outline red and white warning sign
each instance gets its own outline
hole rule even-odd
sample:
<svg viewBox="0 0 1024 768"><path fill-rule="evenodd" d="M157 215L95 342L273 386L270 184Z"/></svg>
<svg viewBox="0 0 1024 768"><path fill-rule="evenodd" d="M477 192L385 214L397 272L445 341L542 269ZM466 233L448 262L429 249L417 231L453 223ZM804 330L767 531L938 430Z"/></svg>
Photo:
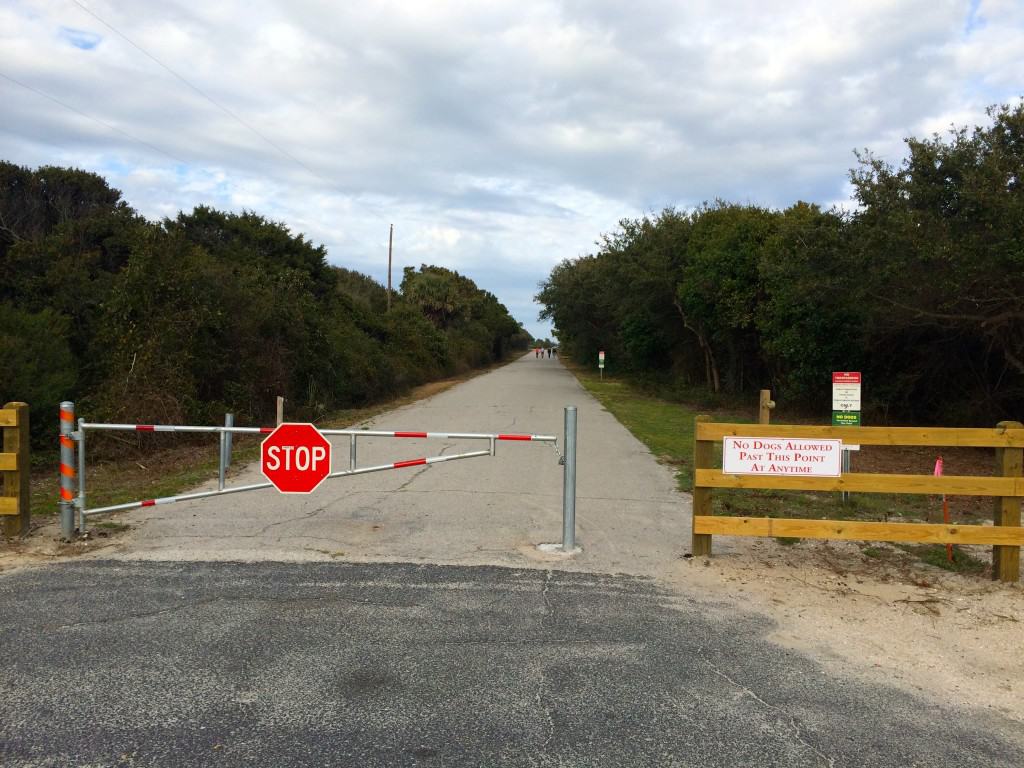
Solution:
<svg viewBox="0 0 1024 768"><path fill-rule="evenodd" d="M833 402L832 411L861 411L861 387L862 381L860 372L847 371L843 372L832 372L832 394Z"/></svg>
<svg viewBox="0 0 1024 768"><path fill-rule="evenodd" d="M723 474L783 475L840 477L841 471L842 440L836 439L774 438L723 437Z"/></svg>
<svg viewBox="0 0 1024 768"><path fill-rule="evenodd" d="M331 444L311 423L282 423L261 444L261 472L281 493L310 493L331 473Z"/></svg>

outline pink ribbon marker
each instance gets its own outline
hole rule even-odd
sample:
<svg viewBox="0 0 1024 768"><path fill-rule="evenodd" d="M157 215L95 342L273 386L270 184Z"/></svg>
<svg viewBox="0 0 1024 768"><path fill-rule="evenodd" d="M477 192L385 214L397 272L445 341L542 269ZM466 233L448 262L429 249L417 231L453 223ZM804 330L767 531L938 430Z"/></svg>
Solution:
<svg viewBox="0 0 1024 768"><path fill-rule="evenodd" d="M950 520L948 503L945 494L942 495L943 513L943 519L945 524L949 524ZM934 471L934 476L939 477L943 475L944 463L940 455L936 460ZM952 544L946 544L947 558L948 562L953 562L953 549Z"/></svg>

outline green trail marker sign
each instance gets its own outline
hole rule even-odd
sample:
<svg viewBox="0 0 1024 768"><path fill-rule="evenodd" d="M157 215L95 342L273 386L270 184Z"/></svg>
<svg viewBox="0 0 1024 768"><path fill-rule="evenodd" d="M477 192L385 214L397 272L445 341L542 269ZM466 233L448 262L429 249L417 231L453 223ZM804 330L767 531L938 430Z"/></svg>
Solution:
<svg viewBox="0 0 1024 768"><path fill-rule="evenodd" d="M861 426L861 416L860 412L854 412L832 411L832 426Z"/></svg>

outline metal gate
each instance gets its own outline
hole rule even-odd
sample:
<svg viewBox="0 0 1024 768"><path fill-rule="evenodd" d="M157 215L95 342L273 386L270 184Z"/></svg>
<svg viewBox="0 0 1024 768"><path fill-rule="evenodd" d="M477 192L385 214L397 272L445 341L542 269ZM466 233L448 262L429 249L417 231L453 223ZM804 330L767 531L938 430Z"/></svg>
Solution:
<svg viewBox="0 0 1024 768"><path fill-rule="evenodd" d="M73 538L77 511L79 533L85 533L87 518L112 512L200 499L273 487L270 481L231 487L226 486L226 472L231 462L233 434L270 434L277 427L235 427L232 414L227 415L224 426L125 424L87 422L79 417L76 430L74 402L64 401L60 407L60 507L62 536L66 539ZM217 490L197 492L91 508L87 506L86 434L90 431L201 433L218 435L220 445ZM349 436L349 469L329 473L326 479L353 476L378 472L495 455L497 442L520 442L543 443L551 445L563 470L563 535L561 549L566 552L575 551L576 406L566 406L564 418L564 454L558 449L558 438L554 435L329 429L318 430L323 436ZM365 467L357 466L359 438L436 439L487 441L487 449L456 454L430 456Z"/></svg>

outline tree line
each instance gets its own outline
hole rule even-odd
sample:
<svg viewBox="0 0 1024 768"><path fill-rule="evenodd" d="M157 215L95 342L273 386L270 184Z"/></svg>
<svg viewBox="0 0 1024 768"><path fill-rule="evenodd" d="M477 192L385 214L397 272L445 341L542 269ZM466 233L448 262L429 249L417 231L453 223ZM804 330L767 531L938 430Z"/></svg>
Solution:
<svg viewBox="0 0 1024 768"><path fill-rule="evenodd" d="M718 201L689 212L667 209L659 214L620 221L618 229L599 238L597 252L560 263L538 287L543 316L553 321L560 344L575 360L592 363L602 348L621 371L680 387L700 387L714 393L744 395L768 387L789 406L824 415L830 409L830 371L862 370L866 415L879 421L901 420L975 425L1024 416L1024 105L990 107L988 125L952 130L948 136L906 140L907 156L897 167L866 151L857 153L858 166L850 172L855 205L851 212L798 202L783 210Z"/></svg>
<svg viewBox="0 0 1024 768"><path fill-rule="evenodd" d="M244 421L262 422L272 415L277 394L287 397L291 417L316 419L333 409L361 405L404 392L412 386L497 361L514 349L525 349L531 338L496 297L457 272L437 266L407 267L389 310L387 290L367 275L328 264L326 249L253 212L230 213L203 206L156 223L143 218L97 173L49 166L31 169L0 161L0 403L19 399L31 403L34 436L49 446L55 428L57 403L72 398L90 420L135 423L218 423L228 411Z"/></svg>

